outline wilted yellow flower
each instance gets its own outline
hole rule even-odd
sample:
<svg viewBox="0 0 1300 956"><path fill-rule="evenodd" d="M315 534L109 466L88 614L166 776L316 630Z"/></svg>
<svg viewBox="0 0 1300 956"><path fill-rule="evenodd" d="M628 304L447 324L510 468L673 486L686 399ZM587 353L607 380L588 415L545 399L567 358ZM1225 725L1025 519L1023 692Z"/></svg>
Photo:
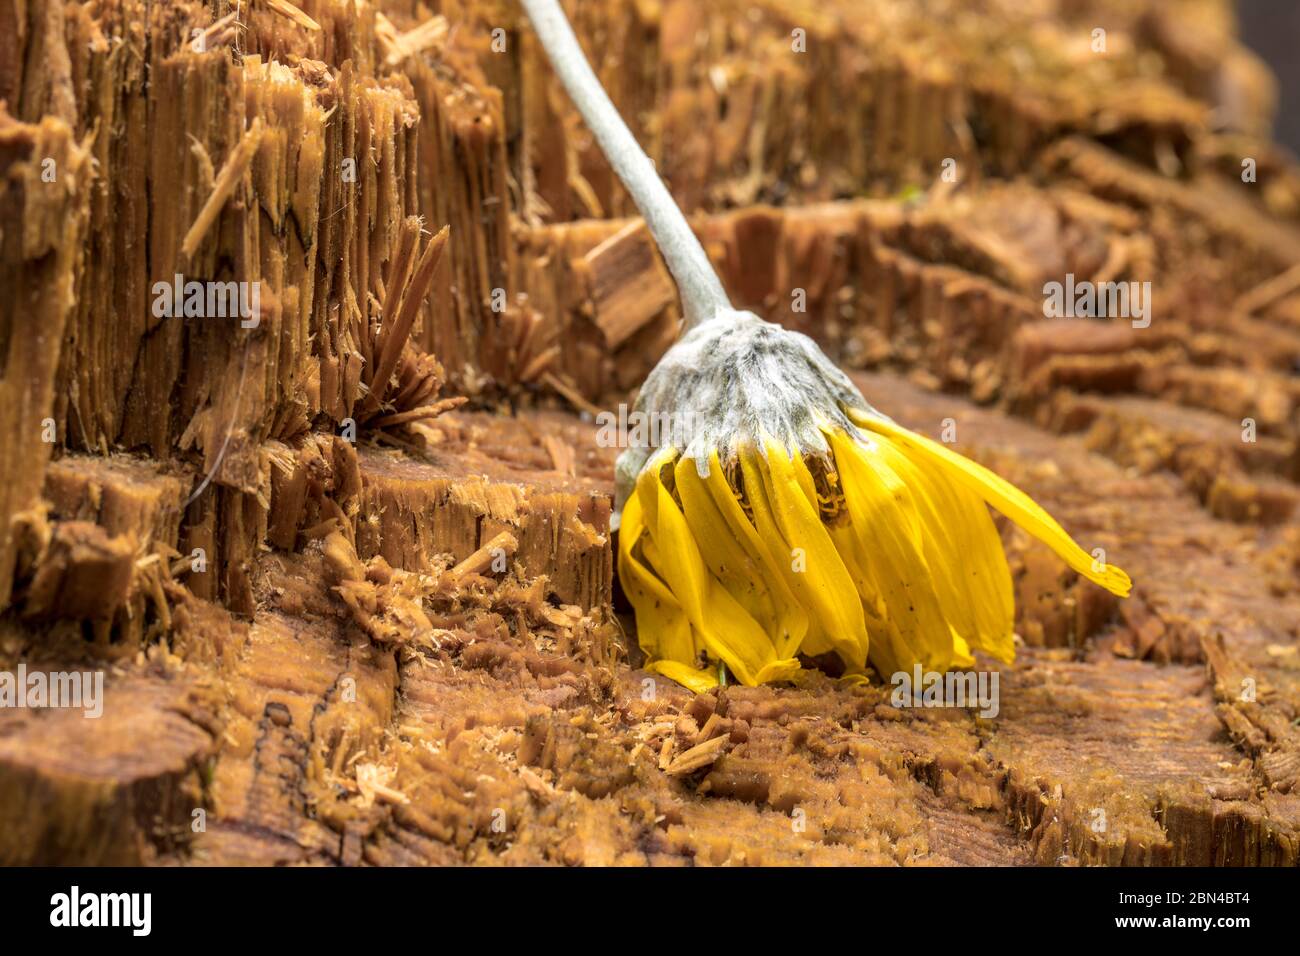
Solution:
<svg viewBox="0 0 1300 956"><path fill-rule="evenodd" d="M720 660L742 684L754 685L788 678L800 667L795 655L838 654L848 674L861 674L868 662L882 675L911 670L916 663L933 672L972 666L972 648L1009 662L1013 656L1013 583L987 503L1050 546L1070 567L1116 594L1128 595L1130 578L1114 565L1098 566L1045 511L1022 492L987 469L876 414L851 409L853 429L821 424L829 455L809 454L766 436L739 445L729 466L714 448L703 461L666 446L649 458L622 510L618 572L635 609L639 641L649 660L646 667L697 691L716 685Z"/></svg>
<svg viewBox="0 0 1300 956"><path fill-rule="evenodd" d="M625 450L617 464L615 528L620 528L619 575L636 611L639 640L653 669L697 691L716 684L719 661L747 686L788 678L799 669L798 655L839 654L849 674L861 675L869 662L884 675L921 665L932 671L972 665L974 648L1005 661L1012 659L1013 602L1009 572L987 503L1051 546L1071 567L1117 594L1128 594L1130 579L1113 565L1095 571L1093 562L1037 504L998 476L939 445L901 428L876 411L810 339L733 308L707 254L591 70L557 0L521 0L555 70L619 178L637 203L679 288L686 332L651 371L636 401L639 417L656 425L665 418L670 437Z"/></svg>

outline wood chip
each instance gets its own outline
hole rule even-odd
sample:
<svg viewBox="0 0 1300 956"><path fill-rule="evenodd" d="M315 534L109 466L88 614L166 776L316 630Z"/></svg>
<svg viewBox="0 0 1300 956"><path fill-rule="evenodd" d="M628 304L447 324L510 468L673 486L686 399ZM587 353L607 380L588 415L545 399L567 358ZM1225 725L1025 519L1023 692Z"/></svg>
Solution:
<svg viewBox="0 0 1300 956"><path fill-rule="evenodd" d="M460 579L468 575L480 574L488 570L497 556L503 553L508 557L514 554L518 547L518 540L510 532L502 531L450 570L450 574L453 579Z"/></svg>
<svg viewBox="0 0 1300 956"><path fill-rule="evenodd" d="M676 301L675 287L655 248L644 221L637 219L593 249L584 258L596 323L603 333L608 347L615 349L665 308Z"/></svg>
<svg viewBox="0 0 1300 956"><path fill-rule="evenodd" d="M529 791L535 795L540 796L552 795L556 792L554 787L528 767L520 767L518 772L521 779Z"/></svg>
<svg viewBox="0 0 1300 956"><path fill-rule="evenodd" d="M670 762L665 772L671 775L680 775L687 774L712 764L725 752L729 744L729 738L725 736L712 738L685 751Z"/></svg>
<svg viewBox="0 0 1300 956"><path fill-rule="evenodd" d="M544 435L541 440L543 446L551 460L553 471L572 476L576 474L576 453L572 445L551 435Z"/></svg>
<svg viewBox="0 0 1300 956"><path fill-rule="evenodd" d="M390 768L371 763L366 764L358 763L356 767L356 784L362 796L363 804L367 806L372 805L376 800L391 804L408 805L411 801L402 793L386 785L395 772Z"/></svg>
<svg viewBox="0 0 1300 956"><path fill-rule="evenodd" d="M699 732L695 737L693 742L697 745L718 736L723 719L717 713L713 713L709 717Z"/></svg>
<svg viewBox="0 0 1300 956"><path fill-rule="evenodd" d="M669 736L665 741L661 749L658 760L658 766L661 771L666 771L671 763L675 749L675 737Z"/></svg>

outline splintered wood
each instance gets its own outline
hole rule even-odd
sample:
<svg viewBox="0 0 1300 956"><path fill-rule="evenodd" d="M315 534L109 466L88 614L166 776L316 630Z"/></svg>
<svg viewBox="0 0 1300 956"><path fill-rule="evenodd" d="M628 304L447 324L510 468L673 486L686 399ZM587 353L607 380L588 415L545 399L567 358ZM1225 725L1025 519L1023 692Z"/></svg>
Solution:
<svg viewBox="0 0 1300 956"><path fill-rule="evenodd" d="M1228 0L1170 3L981 4L955 22L940 0L827 0L814 11L780 0L604 0L566 5L595 70L688 215L736 303L816 338L898 422L954 445L1026 489L1084 542L1134 574L1133 597L1115 601L1014 528L1003 534L1016 591L1018 661L1002 668L999 715L896 706L885 682L843 683L810 662L791 684L694 694L648 671L616 583L610 518L616 453L596 416L629 400L678 333L677 295L644 225L557 82L516 4L257 0L238 4L0 0L0 680L25 670L100 672L103 717L0 706L0 864L990 864L1293 865L1300 859L1300 415L1300 169L1268 137L1273 81L1233 34ZM1044 286L1070 275L1087 283L1151 284L1150 323L1044 317ZM1079 41L1079 22L1106 22L1111 53L1095 57ZM1256 159L1257 182L1242 181L1241 156Z"/></svg>
<svg viewBox="0 0 1300 956"><path fill-rule="evenodd" d="M181 252L186 259L192 257L222 208L249 167L259 146L263 130L261 118L257 118L227 159L215 181L212 193L202 207L196 219L182 241Z"/></svg>

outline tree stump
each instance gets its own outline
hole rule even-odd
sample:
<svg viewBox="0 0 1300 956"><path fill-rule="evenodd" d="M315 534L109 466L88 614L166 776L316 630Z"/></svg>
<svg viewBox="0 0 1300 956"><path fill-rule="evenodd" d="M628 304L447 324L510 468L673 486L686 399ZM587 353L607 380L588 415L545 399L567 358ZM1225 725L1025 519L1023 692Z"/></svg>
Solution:
<svg viewBox="0 0 1300 956"><path fill-rule="evenodd" d="M1233 35L1227 1L984 5L953 23L936 0L838 0L795 11L786 1L586 0L565 4L600 77L691 218L737 304L814 336L890 416L989 465L1037 498L1089 550L1099 548L1134 576L1133 597L1116 602L1009 525L1003 531L1017 591L1017 661L1001 667L999 712L896 707L887 679L852 687L809 665L792 684L694 694L646 671L613 569L613 448L600 430L676 336L677 298L633 208L562 93L515 4L408 2L0 2L0 672L102 673L102 717L71 709L0 707L0 864L1103 864L1296 865L1300 839L1300 166L1269 141L1273 81ZM1050 285L1150 284L1143 314L1095 318L1050 314Z"/></svg>

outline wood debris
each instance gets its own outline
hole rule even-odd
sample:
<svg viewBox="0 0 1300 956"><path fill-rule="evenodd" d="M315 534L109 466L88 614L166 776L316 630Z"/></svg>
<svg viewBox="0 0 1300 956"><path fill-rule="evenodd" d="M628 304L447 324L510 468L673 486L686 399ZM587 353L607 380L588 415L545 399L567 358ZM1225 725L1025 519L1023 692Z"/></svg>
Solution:
<svg viewBox="0 0 1300 956"><path fill-rule="evenodd" d="M510 532L502 531L472 554L454 566L448 574L454 581L468 576L481 574L490 568L500 571L505 570L504 564L518 550L518 540Z"/></svg>
<svg viewBox="0 0 1300 956"><path fill-rule="evenodd" d="M376 801L388 803L405 805L410 803L409 799L402 793L388 786L388 782L393 778L395 772L394 768L370 763L358 763L355 768L356 782L361 795L362 807L372 806Z"/></svg>
<svg viewBox="0 0 1300 956"><path fill-rule="evenodd" d="M712 765L730 746L729 738L720 736L711 738L680 753L672 758L665 770L668 775L682 775L692 773L702 768Z"/></svg>
<svg viewBox="0 0 1300 956"><path fill-rule="evenodd" d="M423 600L434 590L434 582L427 577L392 568L382 557L375 556L363 565L345 534L333 531L324 539L323 550L330 573L335 582L334 589L349 609L357 623L376 641L386 645L431 644L434 626L424 609Z"/></svg>

